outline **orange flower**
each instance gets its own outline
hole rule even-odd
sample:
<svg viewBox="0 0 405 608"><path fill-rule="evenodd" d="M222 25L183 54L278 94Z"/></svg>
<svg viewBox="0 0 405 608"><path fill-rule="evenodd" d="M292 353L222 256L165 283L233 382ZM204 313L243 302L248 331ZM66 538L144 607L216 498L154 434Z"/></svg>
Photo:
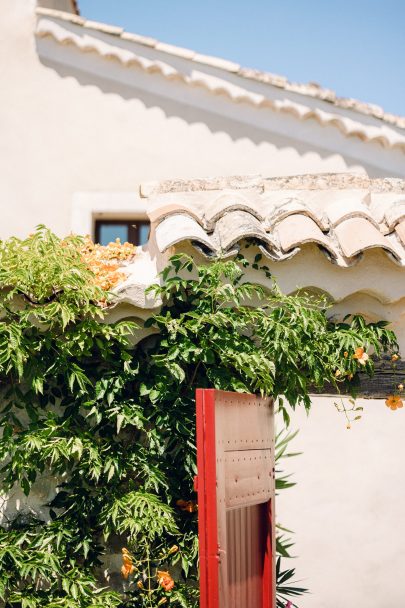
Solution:
<svg viewBox="0 0 405 608"><path fill-rule="evenodd" d="M135 570L135 566L134 568L132 558L131 556L126 548L122 548L122 556L123 564L121 568L121 573L124 579L128 579L129 575L131 575Z"/></svg>
<svg viewBox="0 0 405 608"><path fill-rule="evenodd" d="M122 270L122 266L126 261L130 261L136 254L136 247L128 242L121 244L119 239L105 246L93 243L88 236L84 242L80 250L83 261L86 265L94 274L94 283L98 286L107 291L126 279L127 275Z"/></svg>
<svg viewBox="0 0 405 608"><path fill-rule="evenodd" d="M348 356L348 351L344 351L344 357L347 358Z"/></svg>
<svg viewBox="0 0 405 608"><path fill-rule="evenodd" d="M357 360L359 364L364 366L369 358L369 356L365 351L363 347L360 347L355 350L355 355L354 353L353 358Z"/></svg>
<svg viewBox="0 0 405 608"><path fill-rule="evenodd" d="M400 356L397 354L393 354L391 358L391 359L394 363L395 361L399 360Z"/></svg>
<svg viewBox="0 0 405 608"><path fill-rule="evenodd" d="M159 585L162 586L165 591L170 591L174 586L174 581L169 572L167 571L157 571L157 576Z"/></svg>
<svg viewBox="0 0 405 608"><path fill-rule="evenodd" d="M385 402L387 406L388 407L392 410L395 410L403 407L403 402L399 395L389 395Z"/></svg>
<svg viewBox="0 0 405 608"><path fill-rule="evenodd" d="M196 502L192 500L186 501L182 499L181 499L176 502L176 504L182 511L186 511L190 513L197 512L198 508Z"/></svg>

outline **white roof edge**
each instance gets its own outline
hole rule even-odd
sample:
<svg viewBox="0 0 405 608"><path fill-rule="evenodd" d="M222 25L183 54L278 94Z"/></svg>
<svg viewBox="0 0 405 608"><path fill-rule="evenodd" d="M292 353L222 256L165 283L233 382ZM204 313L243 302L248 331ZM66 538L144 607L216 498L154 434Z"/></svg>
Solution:
<svg viewBox="0 0 405 608"><path fill-rule="evenodd" d="M77 25L111 35L120 37L124 40L135 42L166 54L184 58L197 63L235 74L248 80L252 80L283 89L289 92L323 101L342 109L355 111L360 114L371 116L400 129L405 129L405 116L400 116L385 112L381 107L374 104L359 101L354 99L338 97L334 91L322 87L315 83L302 84L289 82L286 77L249 68L242 67L236 63L222 58L200 54L192 50L161 42L149 37L127 32L121 27L115 26L86 19L79 15L42 7L37 7L36 11L39 16L46 16L70 22Z"/></svg>

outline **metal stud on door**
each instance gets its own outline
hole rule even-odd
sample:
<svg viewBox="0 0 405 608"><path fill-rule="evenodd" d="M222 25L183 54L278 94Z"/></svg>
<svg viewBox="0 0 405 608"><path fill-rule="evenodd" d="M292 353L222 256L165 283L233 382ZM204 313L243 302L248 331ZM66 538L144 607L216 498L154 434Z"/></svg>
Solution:
<svg viewBox="0 0 405 608"><path fill-rule="evenodd" d="M200 561L200 608L275 608L274 527L271 522L274 515L274 412L272 399L250 395L199 388L196 393L197 423L197 460L198 476L195 487L198 492Z"/></svg>

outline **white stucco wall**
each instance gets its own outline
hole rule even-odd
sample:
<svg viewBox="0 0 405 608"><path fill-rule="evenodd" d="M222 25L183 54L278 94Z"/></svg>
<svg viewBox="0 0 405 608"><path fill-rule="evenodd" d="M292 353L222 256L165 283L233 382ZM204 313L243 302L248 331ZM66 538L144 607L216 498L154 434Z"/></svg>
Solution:
<svg viewBox="0 0 405 608"><path fill-rule="evenodd" d="M280 494L277 505L278 516L281 523L296 531L294 553L298 558L291 563L297 569L297 580L310 589L311 593L298 601L300 608L396 608L405 605L405 583L403 575L403 565L405 557L405 492L403 483L405 462L405 418L402 410L389 411L382 400L358 400L359 405L364 405L363 417L347 431L343 415L336 412L333 397L315 397L309 417L301 410L293 415L292 426L301 430L292 447L303 454L284 465L293 473L298 486Z"/></svg>
<svg viewBox="0 0 405 608"><path fill-rule="evenodd" d="M100 74L96 77L72 67L39 60L34 37L34 0L2 0L0 7L0 74L2 85L0 100L0 237L23 236L39 223L45 223L61 235L71 230L74 194L97 190L105 203L104 192L136 192L139 182L166 178L232 174L290 175L296 173L365 169L371 176L400 175L400 153L342 135L309 121L303 126L291 118L285 119L291 128L290 137L270 132L264 125L267 115L249 108L249 125L244 106L206 95L199 108L171 99L170 83L154 80L155 92L145 93L145 75L131 72L132 85L112 81L107 74L118 66L89 55L85 61L92 62ZM297 576L310 587L312 594L298 604L304 608L397 608L405 603L405 583L402 576L405 541L405 488L403 480L405 465L405 412L390 412L381 401L367 401L363 419L347 432L342 416L337 414L330 398L316 398L309 418L297 411L292 426L302 429L294 447L304 453L289 463L299 485L280 497L277 510L282 523L296 531ZM314 283L312 277L338 300L344 298L338 309L366 313L395 321L405 352L405 329L401 271L391 262L383 262L369 254L357 269L338 269L320 257L304 263L300 256L274 270L285 290ZM294 138L294 129L310 128L318 144L298 143ZM373 286L382 293L395 293L390 304L375 298ZM336 143L336 153L326 149L325 138ZM80 225L80 205L75 204L74 216ZM85 59L76 50L78 66ZM392 173L385 169L392 157ZM88 226L89 207L83 209Z"/></svg>
<svg viewBox="0 0 405 608"><path fill-rule="evenodd" d="M283 117L270 111L246 107L192 88L188 90L156 76L143 74L140 70L123 68L114 62L61 45L52 47L50 41L34 39L34 0L2 0L0 8L0 74L3 85L0 100L0 173L1 237L25 234L42 221L61 234L71 230L71 209L74 193L80 191L137 191L139 182L154 179L232 174L251 174L276 175L323 171L366 170L372 175L381 175L387 172L377 168L380 157L386 165L392 155L393 174L396 174L401 152L385 150L380 144L367 144L356 138L346 138L336 129L322 127L313 120L302 122L287 115ZM38 58L37 45L47 45L47 55L69 54L70 61L82 67L86 65L100 75L96 76L47 60L47 65ZM317 144L298 143L293 136L299 132L305 138L305 130L313 132ZM265 126L275 120L275 127L282 123L291 137L273 133ZM188 102L183 104L173 99L174 95ZM112 72L118 75L115 81L109 78ZM359 157L369 158L369 163L359 161ZM198 101L201 108L189 105ZM339 152L330 151L335 146ZM147 93L146 88L156 91Z"/></svg>
<svg viewBox="0 0 405 608"><path fill-rule="evenodd" d="M353 423L351 430L347 429L344 414L337 412L334 404L339 401L336 397L313 397L310 415L298 408L292 416L291 428L300 432L291 446L292 451L302 452L301 456L282 462L284 470L293 473L296 487L279 493L277 505L277 517L281 524L295 531L293 554L299 557L291 563L285 561L284 565L296 567L298 580L312 592L297 602L300 608L396 608L405 604L405 581L402 574L405 555L405 487L404 483L405 457L405 410L390 411L382 399L358 399L357 404L363 406L362 419ZM384 319L390 321L398 337L401 351L405 353L405 300L403 296L403 271L382 253L368 252L360 263L348 269L334 267L329 269L317 258L310 262L305 253L273 270L278 275L282 289L289 292L294 286L313 285L322 287L340 301L332 311L341 318L348 313L362 313L370 320ZM315 266L317 270L315 281L309 278ZM399 374L398 383L405 379Z"/></svg>
<svg viewBox="0 0 405 608"><path fill-rule="evenodd" d="M396 608L405 604L405 581L402 575L405 552L405 486L403 482L405 466L405 410L389 411L382 399L359 399L357 403L364 407L361 420L354 422L351 429L347 429L344 414L336 412L337 397L313 397L310 415L298 408L292 416L291 428L300 432L291 446L292 451L303 452L300 456L283 462L283 469L294 474L295 487L280 493L276 507L279 523L297 532L293 537L296 542L293 552L298 558L292 562L283 562L287 566L296 567L298 580L312 592L297 603L302 608ZM348 313L362 313L370 320L384 319L391 322L399 340L401 351L405 353L405 305L403 271L382 252L369 251L357 265L346 269L330 265L321 253L308 249L289 261L271 266L284 292L290 292L296 287L308 285L323 289L337 301L331 312L341 318ZM398 383L405 379L399 374Z"/></svg>

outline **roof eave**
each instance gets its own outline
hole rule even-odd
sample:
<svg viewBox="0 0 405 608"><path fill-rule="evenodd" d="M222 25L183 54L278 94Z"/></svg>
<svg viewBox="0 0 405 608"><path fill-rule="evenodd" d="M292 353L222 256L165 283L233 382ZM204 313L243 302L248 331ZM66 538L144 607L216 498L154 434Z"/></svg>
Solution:
<svg viewBox="0 0 405 608"><path fill-rule="evenodd" d="M190 49L185 49L174 45L163 43L154 39L136 34L125 32L123 28L87 20L83 18L77 19L80 14L77 0L71 0L75 15L51 9L38 8L37 13L72 22L85 28L88 26L91 30L111 34L147 47L152 48L164 54L183 58L199 64L234 74L244 79L275 87L304 98L312 98L344 110L372 117L377 120L400 129L405 129L405 116L399 116L386 112L380 107L375 104L362 102L352 98L339 97L336 93L315 83L306 84L290 82L286 77L257 70L243 67L236 63L222 58L200 54Z"/></svg>

